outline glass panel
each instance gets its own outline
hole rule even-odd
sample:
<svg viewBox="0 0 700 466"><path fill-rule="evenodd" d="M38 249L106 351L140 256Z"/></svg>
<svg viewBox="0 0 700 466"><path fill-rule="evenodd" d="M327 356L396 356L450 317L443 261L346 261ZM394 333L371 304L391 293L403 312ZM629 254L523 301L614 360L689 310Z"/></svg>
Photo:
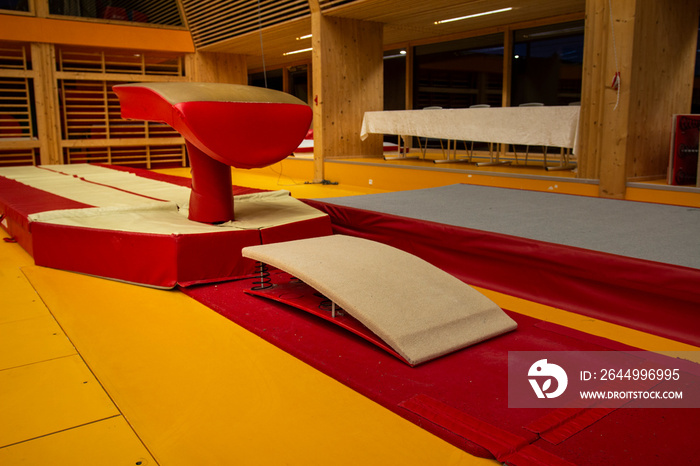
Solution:
<svg viewBox="0 0 700 466"><path fill-rule="evenodd" d="M99 19L176 26L183 26L176 0L159 0L155 1L141 0L49 0L49 10L50 14Z"/></svg>
<svg viewBox="0 0 700 466"><path fill-rule="evenodd" d="M290 85L290 93L301 100L308 103L309 102L308 89L308 65L293 66L289 71Z"/></svg>
<svg viewBox="0 0 700 466"><path fill-rule="evenodd" d="M29 4L28 0L0 0L0 10L5 10L18 11L29 12Z"/></svg>
<svg viewBox="0 0 700 466"><path fill-rule="evenodd" d="M274 70L269 70L265 73L261 72L249 74L249 85L283 91L283 69L276 69Z"/></svg>
<svg viewBox="0 0 700 466"><path fill-rule="evenodd" d="M502 95L503 43L502 33L436 44L415 47L414 84L414 103L413 107L417 109L434 106L446 108L464 108L477 104L488 104L492 106L501 106Z"/></svg>
<svg viewBox="0 0 700 466"><path fill-rule="evenodd" d="M384 52L384 110L406 110L406 105L405 85L406 83L406 49L395 49Z"/></svg>
<svg viewBox="0 0 700 466"><path fill-rule="evenodd" d="M696 49L696 56L694 78L691 111L692 114L700 114L700 28L698 34L698 43Z"/></svg>
<svg viewBox="0 0 700 466"><path fill-rule="evenodd" d="M584 36L584 26L583 21L572 22L516 31L514 35L514 51L512 60L511 105L515 106L526 103L537 102L547 105L567 105L574 102L580 102Z"/></svg>

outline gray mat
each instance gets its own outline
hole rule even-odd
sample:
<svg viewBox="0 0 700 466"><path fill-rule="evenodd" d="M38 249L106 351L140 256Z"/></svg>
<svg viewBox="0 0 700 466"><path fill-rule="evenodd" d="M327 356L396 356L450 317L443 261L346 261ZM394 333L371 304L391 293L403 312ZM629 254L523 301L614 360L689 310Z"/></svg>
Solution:
<svg viewBox="0 0 700 466"><path fill-rule="evenodd" d="M700 209L694 208L510 189L459 184L436 188L359 196L323 199L323 202L479 230L493 232L653 261L700 269Z"/></svg>

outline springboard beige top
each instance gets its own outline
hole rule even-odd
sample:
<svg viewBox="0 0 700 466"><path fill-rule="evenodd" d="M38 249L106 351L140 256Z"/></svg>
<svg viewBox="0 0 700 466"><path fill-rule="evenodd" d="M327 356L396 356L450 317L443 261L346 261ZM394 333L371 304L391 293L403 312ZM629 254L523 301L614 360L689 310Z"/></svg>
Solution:
<svg viewBox="0 0 700 466"><path fill-rule="evenodd" d="M451 275L415 256L378 242L342 235L333 235L294 241L247 247L242 250L243 256L269 264L290 273L325 295L366 326L412 365L424 362L515 329L517 324L488 298Z"/></svg>
<svg viewBox="0 0 700 466"><path fill-rule="evenodd" d="M126 84L115 86L120 88L131 87L144 88L152 90L172 105L184 102L196 101L236 102L275 103L300 104L306 105L303 101L289 94L280 91L252 86L244 85L216 83L173 82L175 83L148 83Z"/></svg>

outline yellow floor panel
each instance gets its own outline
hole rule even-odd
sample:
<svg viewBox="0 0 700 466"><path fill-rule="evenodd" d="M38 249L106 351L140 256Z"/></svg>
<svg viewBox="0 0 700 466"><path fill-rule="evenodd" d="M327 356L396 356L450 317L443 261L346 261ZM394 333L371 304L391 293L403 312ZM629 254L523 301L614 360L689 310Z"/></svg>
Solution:
<svg viewBox="0 0 700 466"><path fill-rule="evenodd" d="M151 289L33 266L22 269L130 424L159 463L165 465L222 464L403 464L495 464L468 455L312 368L179 292Z"/></svg>
<svg viewBox="0 0 700 466"><path fill-rule="evenodd" d="M121 415L107 419L59 432L55 434L16 444L0 449L0 464L4 466L35 465L52 465L137 466L154 466L156 462Z"/></svg>
<svg viewBox="0 0 700 466"><path fill-rule="evenodd" d="M491 299L501 307L528 316L578 330L593 335L602 337L644 350L662 353L672 353L674 357L679 357L700 363L700 348L695 346L679 342L655 335L567 311L536 303L483 288L473 287Z"/></svg>
<svg viewBox="0 0 700 466"><path fill-rule="evenodd" d="M36 293L20 270L21 266L34 264L33 258L28 254L17 244L0 242L0 295L2 302L0 306L0 324L20 320L48 315L48 311ZM0 228L0 238L5 237L5 231Z"/></svg>
<svg viewBox="0 0 700 466"><path fill-rule="evenodd" d="M45 316L4 323L0 323L0 370L6 369L76 354L74 348L54 319L47 311Z"/></svg>
<svg viewBox="0 0 700 466"><path fill-rule="evenodd" d="M79 356L75 355L34 364L0 371L0 446L6 446L114 416L119 414L111 401Z"/></svg>
<svg viewBox="0 0 700 466"><path fill-rule="evenodd" d="M305 199L352 196L362 194L387 192L383 190L353 186L348 184L336 185L330 185L307 183L310 179L293 178L284 174L280 171L284 161L279 164L256 170L232 169L232 183L237 186L268 190L283 190L290 191L291 195L298 199ZM164 174L185 177L191 177L190 168L173 168L171 169L159 169L153 171Z"/></svg>

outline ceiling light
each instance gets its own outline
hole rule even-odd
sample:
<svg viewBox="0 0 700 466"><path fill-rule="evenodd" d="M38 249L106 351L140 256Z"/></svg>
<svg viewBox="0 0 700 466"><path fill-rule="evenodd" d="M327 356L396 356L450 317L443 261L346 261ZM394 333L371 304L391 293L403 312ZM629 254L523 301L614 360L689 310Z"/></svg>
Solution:
<svg viewBox="0 0 700 466"><path fill-rule="evenodd" d="M307 39L312 37L312 34L308 34L308 35L301 36L296 38L296 40L300 40Z"/></svg>
<svg viewBox="0 0 700 466"><path fill-rule="evenodd" d="M509 11L513 9L511 6L507 8L499 9L465 16L447 19L445 20L435 21L434 24L440 24L468 19L476 17L488 15L498 13Z"/></svg>
<svg viewBox="0 0 700 466"><path fill-rule="evenodd" d="M300 53L311 51L314 49L312 48L304 48L306 49L302 49L284 53L282 54L285 56Z"/></svg>

